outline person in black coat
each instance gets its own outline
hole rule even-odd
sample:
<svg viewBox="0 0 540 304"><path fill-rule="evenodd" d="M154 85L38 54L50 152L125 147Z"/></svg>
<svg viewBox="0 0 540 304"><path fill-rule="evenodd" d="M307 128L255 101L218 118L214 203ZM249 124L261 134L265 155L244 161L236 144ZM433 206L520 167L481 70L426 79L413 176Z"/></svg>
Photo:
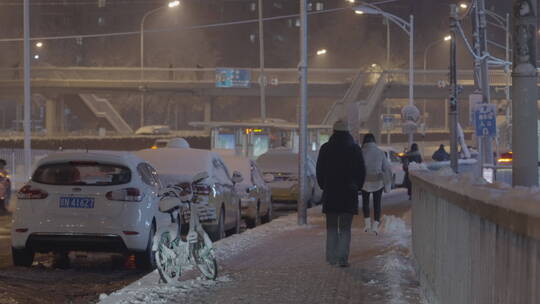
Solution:
<svg viewBox="0 0 540 304"><path fill-rule="evenodd" d="M441 144L438 150L436 150L432 156L432 159L436 161L446 161L450 160L450 155L447 153L443 144Z"/></svg>
<svg viewBox="0 0 540 304"><path fill-rule="evenodd" d="M423 160L417 145L416 143L412 143L410 151L404 156L403 160L403 169L405 172L404 183L407 188L407 192L408 194L409 200L411 200L412 190L412 184L409 177L409 164L413 162L420 164Z"/></svg>
<svg viewBox="0 0 540 304"><path fill-rule="evenodd" d="M361 149L355 142L349 131L347 121L339 120L333 125L334 132L329 141L321 147L317 163L317 181L323 192L322 202L323 206L323 211L326 215L327 236L326 249L326 259L329 264L344 267L349 265L348 261L351 233L352 217L358 213L358 193L362 188L365 177L365 167Z"/></svg>

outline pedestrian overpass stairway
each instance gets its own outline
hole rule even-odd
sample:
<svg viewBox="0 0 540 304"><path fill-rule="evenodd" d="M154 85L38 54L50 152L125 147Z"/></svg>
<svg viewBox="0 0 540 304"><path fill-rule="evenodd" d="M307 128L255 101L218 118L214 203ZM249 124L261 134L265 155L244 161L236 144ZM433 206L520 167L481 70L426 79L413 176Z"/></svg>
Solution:
<svg viewBox="0 0 540 304"><path fill-rule="evenodd" d="M332 125L338 119L343 117L348 119L353 128L357 127L361 127L368 122L376 106L382 99L383 94L387 84L386 73L382 73L378 75L378 78L372 79L371 75L365 75L367 74L359 71L343 98L335 102L326 116L322 124ZM368 95L363 100L361 94L369 87L371 87Z"/></svg>
<svg viewBox="0 0 540 304"><path fill-rule="evenodd" d="M132 134L133 130L116 110L113 106L108 99L100 97L93 94L79 94L80 98L96 117L105 119L112 127L117 133L122 134Z"/></svg>

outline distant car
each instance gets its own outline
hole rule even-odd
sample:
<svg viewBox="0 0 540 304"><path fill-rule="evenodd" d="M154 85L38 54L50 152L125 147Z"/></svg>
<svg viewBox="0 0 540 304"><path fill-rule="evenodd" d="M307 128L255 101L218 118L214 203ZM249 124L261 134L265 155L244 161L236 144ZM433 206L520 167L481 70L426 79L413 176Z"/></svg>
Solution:
<svg viewBox="0 0 540 304"><path fill-rule="evenodd" d="M265 176L271 176L266 179L270 181L269 185L272 192L272 200L283 202L297 202L299 192L298 173L298 154L293 152L289 149L279 148L270 150L257 159L257 164ZM322 191L317 184L316 175L315 163L309 154L306 165L307 175L308 203L312 205L319 203L322 196Z"/></svg>
<svg viewBox="0 0 540 304"><path fill-rule="evenodd" d="M66 254L70 251L91 251L135 253L137 266L144 269L154 268L155 263L152 249L153 237L158 227L168 223L167 215L158 211L159 199L158 195L161 185L155 169L144 160L130 153L94 153L73 152L51 154L40 161L29 182L18 191L16 208L13 217L11 238L13 262L15 266L31 266L36 252L53 252Z"/></svg>
<svg viewBox="0 0 540 304"><path fill-rule="evenodd" d="M513 161L513 155L512 151L510 151L508 152L502 153L500 157L499 157L497 161L498 165L505 166L511 166Z"/></svg>
<svg viewBox="0 0 540 304"><path fill-rule="evenodd" d="M154 145L150 148L154 150L161 148L169 147L170 148L190 148L190 146L188 142L183 138L174 138L170 139L157 139L154 143Z"/></svg>
<svg viewBox="0 0 540 304"><path fill-rule="evenodd" d="M402 160L400 154L397 150L392 147L380 146L379 148L384 151L387 158L391 166L392 176L392 189L403 186L405 174L403 167Z"/></svg>
<svg viewBox="0 0 540 304"><path fill-rule="evenodd" d="M191 181L194 176L202 172L207 172L209 176L205 181L195 187L194 193L200 201L199 205L199 214L203 216L201 220L202 225L214 241L225 237L226 230L232 233L238 233L240 229L241 213L241 202L234 189L235 182L230 174L228 169L219 155L211 151L187 148L167 148L154 150L149 149L136 152L135 154L150 163L158 170L162 183L166 186L179 184L185 182Z"/></svg>
<svg viewBox="0 0 540 304"><path fill-rule="evenodd" d="M241 198L242 210L242 216L246 222L248 228L253 228L260 222L265 223L272 220L272 212L271 191L269 187L266 183L260 170L254 161L244 157L220 153L225 163L229 169L238 172L242 175L243 181L234 186Z"/></svg>
<svg viewBox="0 0 540 304"><path fill-rule="evenodd" d="M167 135L171 133L170 127L165 125L150 125L148 126L144 126L136 130L135 134L138 135Z"/></svg>

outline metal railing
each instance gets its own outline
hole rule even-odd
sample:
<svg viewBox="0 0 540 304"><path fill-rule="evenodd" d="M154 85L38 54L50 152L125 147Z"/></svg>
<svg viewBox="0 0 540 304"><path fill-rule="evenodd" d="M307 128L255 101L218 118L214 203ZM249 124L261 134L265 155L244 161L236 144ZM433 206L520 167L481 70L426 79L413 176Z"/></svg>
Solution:
<svg viewBox="0 0 540 304"><path fill-rule="evenodd" d="M133 67L48 67L33 67L31 75L33 80L108 81L132 82L145 83L160 82L183 83L216 83L216 68L144 68L144 79L142 76L141 69ZM352 83L360 69L312 68L308 70L309 83L334 84ZM270 68L264 70L270 86L284 84L298 84L298 70L294 68ZM448 70L415 70L415 85L436 85L441 81L448 81ZM22 68L1 68L0 73L0 81L17 82L22 81L23 72ZM408 84L408 70L389 70L385 72L388 82ZM492 85L504 85L506 81L506 73L502 70L490 70L490 81ZM458 75L459 84L470 85L474 83L474 74L472 70L459 70ZM254 85L258 84L259 74L259 68L244 68L250 71L251 77L250 82ZM361 72L366 79L378 79L379 72Z"/></svg>

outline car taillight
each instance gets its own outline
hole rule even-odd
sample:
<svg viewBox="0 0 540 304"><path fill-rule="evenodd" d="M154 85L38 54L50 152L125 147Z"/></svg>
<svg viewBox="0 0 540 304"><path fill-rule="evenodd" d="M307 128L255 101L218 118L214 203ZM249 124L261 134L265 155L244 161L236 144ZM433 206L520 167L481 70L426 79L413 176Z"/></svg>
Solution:
<svg viewBox="0 0 540 304"><path fill-rule="evenodd" d="M18 199L26 200L35 199L44 199L48 197L48 193L45 191L38 188L33 188L33 187L29 185L25 185L18 191L17 196Z"/></svg>
<svg viewBox="0 0 540 304"><path fill-rule="evenodd" d="M106 193L106 197L108 200L119 201L134 202L138 202L142 201L143 197L143 196L139 189L135 188L126 188L124 189L116 190Z"/></svg>
<svg viewBox="0 0 540 304"><path fill-rule="evenodd" d="M212 193L212 189L210 185L201 184L197 184L193 186L194 192L197 195L209 195Z"/></svg>

